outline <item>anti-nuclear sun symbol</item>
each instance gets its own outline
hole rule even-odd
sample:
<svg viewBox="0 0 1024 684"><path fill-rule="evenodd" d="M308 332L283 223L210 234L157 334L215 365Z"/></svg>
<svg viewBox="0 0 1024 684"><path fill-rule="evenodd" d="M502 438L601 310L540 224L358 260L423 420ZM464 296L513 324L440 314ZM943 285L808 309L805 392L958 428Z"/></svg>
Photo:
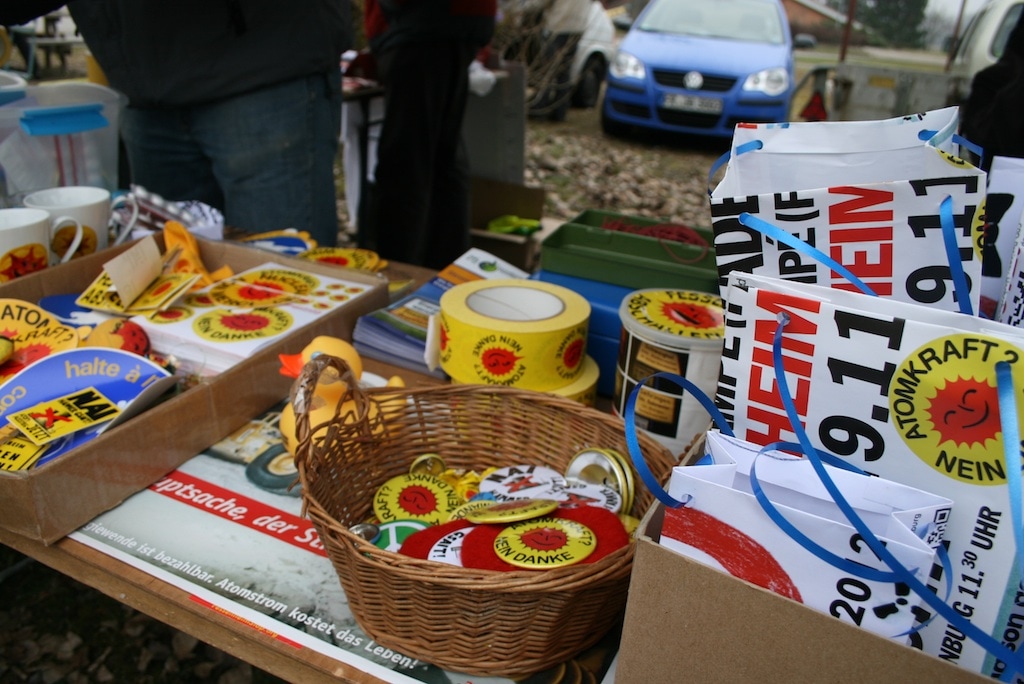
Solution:
<svg viewBox="0 0 1024 684"><path fill-rule="evenodd" d="M1000 429L997 388L987 382L974 379L957 378L936 389L936 395L931 401L928 411L935 430L940 437L940 443L950 442L967 447L983 444L987 441L995 438Z"/></svg>
<svg viewBox="0 0 1024 684"><path fill-rule="evenodd" d="M702 306L681 302L664 304L662 308L662 314L669 320L679 325L690 327L712 328L722 325L722 319L712 310L706 306Z"/></svg>
<svg viewBox="0 0 1024 684"><path fill-rule="evenodd" d="M567 543L567 538L564 531L556 528L546 527L538 527L525 532L519 537L524 546L541 551L553 551L564 547Z"/></svg>
<svg viewBox="0 0 1024 684"><path fill-rule="evenodd" d="M399 506L406 512L413 515L421 516L438 510L438 503L434 494L427 488L420 486L408 486L400 494L398 500Z"/></svg>

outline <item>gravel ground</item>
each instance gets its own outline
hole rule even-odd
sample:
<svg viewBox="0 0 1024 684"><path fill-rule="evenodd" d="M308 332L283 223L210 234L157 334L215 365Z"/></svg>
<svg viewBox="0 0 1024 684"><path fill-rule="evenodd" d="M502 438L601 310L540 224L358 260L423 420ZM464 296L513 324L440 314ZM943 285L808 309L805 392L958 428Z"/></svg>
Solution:
<svg viewBox="0 0 1024 684"><path fill-rule="evenodd" d="M0 591L7 598L0 607L0 683L21 682L36 684L103 682L249 684L282 681L169 627L0 545ZM571 111L565 123L530 121L527 126L526 183L547 189L546 217L566 221L585 209L602 209L690 225L710 226L707 204L708 174L715 160L728 146L660 136L636 136L627 140L607 138L601 131L597 109ZM73 61L70 72L42 75L60 77L77 76ZM341 199L338 212L348 215Z"/></svg>
<svg viewBox="0 0 1024 684"><path fill-rule="evenodd" d="M709 141L688 137L638 132L627 138L609 137L601 131L598 108L571 110L566 122L529 121L527 131L527 154L526 183L547 189L546 217L564 220L570 219L586 208L660 219L668 222L694 226L711 226L707 195L710 171L716 159L728 150L728 141Z"/></svg>

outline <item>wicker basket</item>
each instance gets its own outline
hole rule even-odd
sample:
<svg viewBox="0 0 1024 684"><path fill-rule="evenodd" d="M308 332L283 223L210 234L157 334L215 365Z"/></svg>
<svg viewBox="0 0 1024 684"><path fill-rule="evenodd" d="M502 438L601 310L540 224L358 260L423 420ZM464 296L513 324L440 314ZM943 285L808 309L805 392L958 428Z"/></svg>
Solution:
<svg viewBox="0 0 1024 684"><path fill-rule="evenodd" d="M382 645L447 670L475 675L521 677L557 665L596 643L622 617L634 552L632 543L595 562L539 571L506 572L469 569L413 558L380 549L348 530L352 525L371 519L374 493L387 479L407 472L414 457L429 452L440 453L449 467L481 471L487 467L523 464L547 465L563 472L574 454L587 447L615 448L628 454L621 419L555 395L500 387L465 385L396 391L392 389L350 390L343 399L342 414L315 429L316 437L311 439L307 402L321 374L330 366L341 372L352 388L357 385L343 360L321 356L307 366L292 392L300 444L296 455L305 512L312 521L339 576L354 617L366 634ZM641 433L640 444L654 473L664 481L675 463L672 454L655 440ZM650 492L638 490L632 514L639 518L652 502Z"/></svg>

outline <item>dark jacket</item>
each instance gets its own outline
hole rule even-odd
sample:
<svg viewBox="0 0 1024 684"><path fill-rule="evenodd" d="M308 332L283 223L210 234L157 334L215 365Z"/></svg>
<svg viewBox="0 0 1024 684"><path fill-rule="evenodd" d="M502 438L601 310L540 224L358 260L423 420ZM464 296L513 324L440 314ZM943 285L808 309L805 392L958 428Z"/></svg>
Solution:
<svg viewBox="0 0 1024 684"><path fill-rule="evenodd" d="M108 0L73 0L67 6L87 45L113 87L126 95L131 105L139 107L169 107L195 105L232 96L299 77L340 69L340 54L351 46L350 0Z"/></svg>
<svg viewBox="0 0 1024 684"><path fill-rule="evenodd" d="M984 151L982 166L985 170L989 170L993 156L1024 157L1024 70L1024 11L1009 37L1003 54L996 63L976 73L972 81L970 94L961 108L961 134L970 141L982 147Z"/></svg>
<svg viewBox="0 0 1024 684"><path fill-rule="evenodd" d="M455 40L480 48L489 43L493 35L497 8L497 0L367 0L367 6L378 4L386 21L386 28L370 38L371 51L378 54L394 46L418 42Z"/></svg>

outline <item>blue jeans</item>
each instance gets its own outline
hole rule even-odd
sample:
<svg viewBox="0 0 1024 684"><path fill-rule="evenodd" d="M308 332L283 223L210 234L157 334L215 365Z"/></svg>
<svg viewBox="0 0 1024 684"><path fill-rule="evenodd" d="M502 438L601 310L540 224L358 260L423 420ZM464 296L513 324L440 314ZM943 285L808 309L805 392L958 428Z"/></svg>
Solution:
<svg viewBox="0 0 1024 684"><path fill-rule="evenodd" d="M190 107L170 109L125 108L122 130L133 182L170 200L200 200L223 211L227 226L252 233L291 228L307 231L323 247L337 244L338 226L334 166L340 130L340 71L301 78L228 99Z"/></svg>

